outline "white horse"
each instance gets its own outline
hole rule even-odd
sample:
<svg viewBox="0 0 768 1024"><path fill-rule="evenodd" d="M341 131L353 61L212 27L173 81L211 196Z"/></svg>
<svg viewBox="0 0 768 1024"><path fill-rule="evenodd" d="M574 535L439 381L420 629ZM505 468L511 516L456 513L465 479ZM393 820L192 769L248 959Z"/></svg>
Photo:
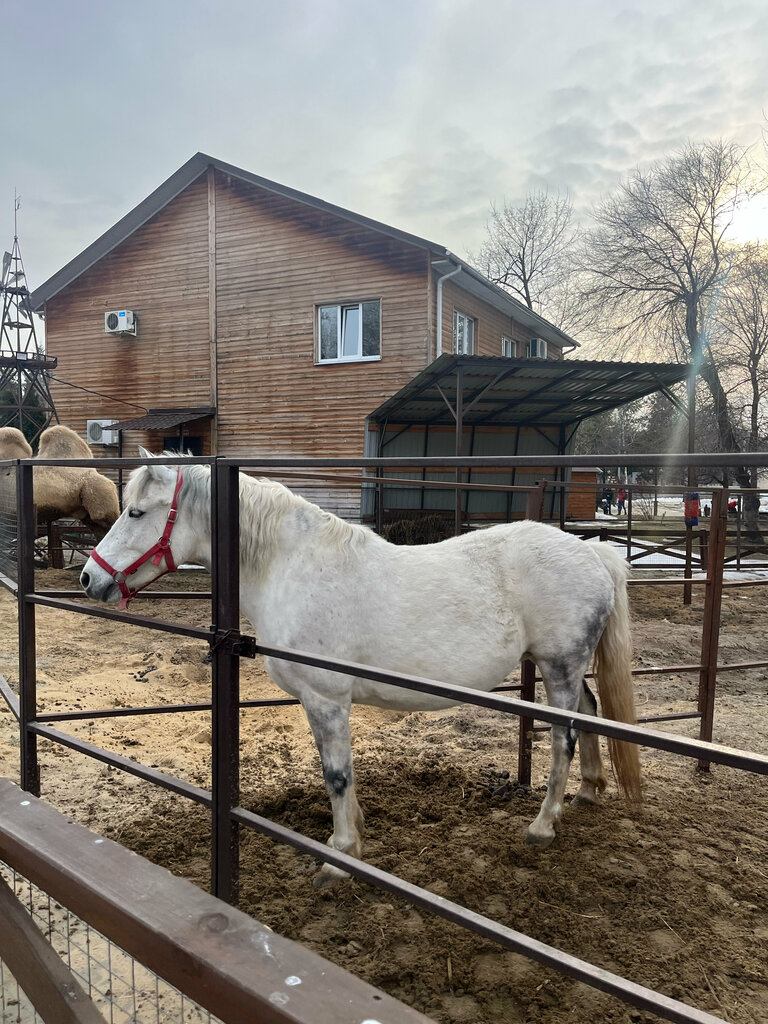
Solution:
<svg viewBox="0 0 768 1024"><path fill-rule="evenodd" d="M568 711L596 715L596 701L583 678L595 656L598 691L606 718L635 722L626 584L627 567L620 555L606 544L589 544L549 526L530 521L494 527L422 547L392 545L365 527L349 524L296 495L277 482L240 475L240 602L260 641L485 691L497 687L526 654L541 670L549 704ZM84 566L80 581L89 597L109 602L125 600L183 561L211 566L210 468L202 465L175 467L158 464L135 469L125 490L125 510ZM356 798L349 729L350 705L360 703L410 711L444 708L452 701L311 666L269 658L265 664L276 684L302 702L318 747L334 817L329 845L359 858L363 817ZM578 735L574 728L552 727L552 762L546 796L528 831L528 842L544 847L551 843L562 814L567 777ZM582 731L579 743L582 781L576 799L593 805L606 785L597 734ZM640 797L639 759L635 744L609 742L620 789L630 801ZM344 876L340 870L325 864L315 882L319 885ZM117 567L127 570L132 589Z"/></svg>

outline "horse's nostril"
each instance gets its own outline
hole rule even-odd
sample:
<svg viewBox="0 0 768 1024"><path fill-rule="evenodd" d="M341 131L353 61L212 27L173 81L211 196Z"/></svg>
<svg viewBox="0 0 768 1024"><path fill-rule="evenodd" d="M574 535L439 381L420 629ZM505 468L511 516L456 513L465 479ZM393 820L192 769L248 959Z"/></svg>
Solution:
<svg viewBox="0 0 768 1024"><path fill-rule="evenodd" d="M90 579L89 575L85 570L81 574L80 581L83 588L87 588L90 583Z"/></svg>

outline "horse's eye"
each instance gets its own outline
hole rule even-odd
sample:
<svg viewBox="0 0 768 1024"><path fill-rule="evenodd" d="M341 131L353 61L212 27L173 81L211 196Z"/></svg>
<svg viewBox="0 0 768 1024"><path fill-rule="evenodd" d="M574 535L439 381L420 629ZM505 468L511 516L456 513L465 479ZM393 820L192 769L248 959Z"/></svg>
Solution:
<svg viewBox="0 0 768 1024"><path fill-rule="evenodd" d="M135 508L131 508L128 513L130 518L139 518L144 515L144 511Z"/></svg>

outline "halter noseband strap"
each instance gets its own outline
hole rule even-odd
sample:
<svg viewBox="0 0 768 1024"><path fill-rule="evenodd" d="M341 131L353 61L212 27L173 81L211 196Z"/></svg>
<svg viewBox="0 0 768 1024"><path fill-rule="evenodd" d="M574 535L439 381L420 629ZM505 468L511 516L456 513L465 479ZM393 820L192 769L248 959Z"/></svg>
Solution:
<svg viewBox="0 0 768 1024"><path fill-rule="evenodd" d="M178 498L183 482L183 475L179 467L173 497L163 534L151 548L123 570L115 570L94 548L91 552L92 559L115 580L123 596L119 606L122 611L143 587L132 589L126 583L126 578L133 574L150 559L156 567L165 559L166 569L156 579L163 575L178 571L170 547L170 537L177 518Z"/></svg>

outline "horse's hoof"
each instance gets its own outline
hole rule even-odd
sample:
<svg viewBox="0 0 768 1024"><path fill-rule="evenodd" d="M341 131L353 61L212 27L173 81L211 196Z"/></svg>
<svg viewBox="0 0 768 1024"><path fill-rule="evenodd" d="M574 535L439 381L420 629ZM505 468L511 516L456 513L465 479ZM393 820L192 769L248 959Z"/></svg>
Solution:
<svg viewBox="0 0 768 1024"><path fill-rule="evenodd" d="M551 836L537 834L528 832L525 841L526 845L534 846L541 849L546 849L554 842L555 836L554 832Z"/></svg>
<svg viewBox="0 0 768 1024"><path fill-rule="evenodd" d="M313 886L317 889L324 889L331 888L350 877L348 873L341 870L330 865L325 865L316 875L313 880Z"/></svg>
<svg viewBox="0 0 768 1024"><path fill-rule="evenodd" d="M591 797L583 794L577 794L570 800L570 808L581 808L585 807L592 808L601 806L602 802L598 796Z"/></svg>

